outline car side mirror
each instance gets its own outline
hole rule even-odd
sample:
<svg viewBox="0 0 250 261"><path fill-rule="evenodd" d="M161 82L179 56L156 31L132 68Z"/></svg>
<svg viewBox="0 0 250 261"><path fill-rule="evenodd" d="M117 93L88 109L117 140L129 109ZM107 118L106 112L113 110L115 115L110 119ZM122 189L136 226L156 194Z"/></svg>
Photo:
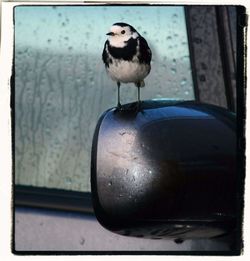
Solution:
<svg viewBox="0 0 250 261"><path fill-rule="evenodd" d="M236 118L234 114L225 109L213 105L203 104L192 101L185 102L181 101L154 100L143 102L139 112L129 108L134 108L134 104L126 104L123 110L110 109L101 116L96 127L92 148L91 183L94 211L99 222L110 231L124 235L151 238L171 238L179 242L188 238L211 238L234 230L236 225L236 199L237 195L236 176Z"/></svg>

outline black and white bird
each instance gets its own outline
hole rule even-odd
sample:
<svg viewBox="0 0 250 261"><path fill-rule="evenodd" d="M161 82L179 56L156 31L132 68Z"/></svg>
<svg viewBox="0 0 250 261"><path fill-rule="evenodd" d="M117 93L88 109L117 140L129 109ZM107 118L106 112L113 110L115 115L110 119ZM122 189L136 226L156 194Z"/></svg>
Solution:
<svg viewBox="0 0 250 261"><path fill-rule="evenodd" d="M140 104L140 88L145 86L144 79L150 72L151 68L150 64L152 55L149 47L146 40L130 25L125 23L120 22L112 25L109 32L106 34L109 36L106 42L105 41L104 49L102 54L102 58L106 68L107 72L111 79L117 82L118 92L118 102L117 107L121 109L120 96L120 87L121 83L134 83L138 90L138 107Z"/></svg>

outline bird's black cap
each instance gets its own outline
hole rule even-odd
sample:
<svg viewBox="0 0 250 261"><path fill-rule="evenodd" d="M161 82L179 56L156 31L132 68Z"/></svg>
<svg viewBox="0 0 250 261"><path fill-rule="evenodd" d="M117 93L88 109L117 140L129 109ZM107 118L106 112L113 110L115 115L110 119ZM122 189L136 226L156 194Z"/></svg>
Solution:
<svg viewBox="0 0 250 261"><path fill-rule="evenodd" d="M122 27L126 27L126 26L130 27L132 32L136 32L135 28L130 25L126 23L120 22L114 24L112 25L117 25Z"/></svg>

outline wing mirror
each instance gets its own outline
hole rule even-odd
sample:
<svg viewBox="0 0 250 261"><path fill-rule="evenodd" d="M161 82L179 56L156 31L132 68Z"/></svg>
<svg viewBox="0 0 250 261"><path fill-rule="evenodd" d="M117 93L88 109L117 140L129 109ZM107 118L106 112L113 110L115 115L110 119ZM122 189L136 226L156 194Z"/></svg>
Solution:
<svg viewBox="0 0 250 261"><path fill-rule="evenodd" d="M105 228L116 233L129 236L152 238L171 238L179 242L189 238L209 238L222 235L234 230L236 225L236 197L237 193L236 178L236 119L234 114L225 109L213 105L203 104L191 101L187 102L177 101L154 100L143 102L140 112L129 108L135 108L134 104L127 104L122 111L110 109L101 116L96 127L92 148L91 183L94 209L97 219Z"/></svg>

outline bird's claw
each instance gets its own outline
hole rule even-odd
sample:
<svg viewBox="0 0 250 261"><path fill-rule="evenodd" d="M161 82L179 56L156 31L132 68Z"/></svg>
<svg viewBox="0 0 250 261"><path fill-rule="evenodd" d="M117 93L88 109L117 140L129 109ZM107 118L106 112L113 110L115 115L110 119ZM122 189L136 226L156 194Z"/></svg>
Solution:
<svg viewBox="0 0 250 261"><path fill-rule="evenodd" d="M119 103L117 104L116 109L117 112L130 113L134 113L143 112L142 105L142 101L138 101L138 102L133 103L128 106L126 105L123 106Z"/></svg>
<svg viewBox="0 0 250 261"><path fill-rule="evenodd" d="M116 107L116 111L123 111L124 109L122 105L120 104L122 103L118 103Z"/></svg>

